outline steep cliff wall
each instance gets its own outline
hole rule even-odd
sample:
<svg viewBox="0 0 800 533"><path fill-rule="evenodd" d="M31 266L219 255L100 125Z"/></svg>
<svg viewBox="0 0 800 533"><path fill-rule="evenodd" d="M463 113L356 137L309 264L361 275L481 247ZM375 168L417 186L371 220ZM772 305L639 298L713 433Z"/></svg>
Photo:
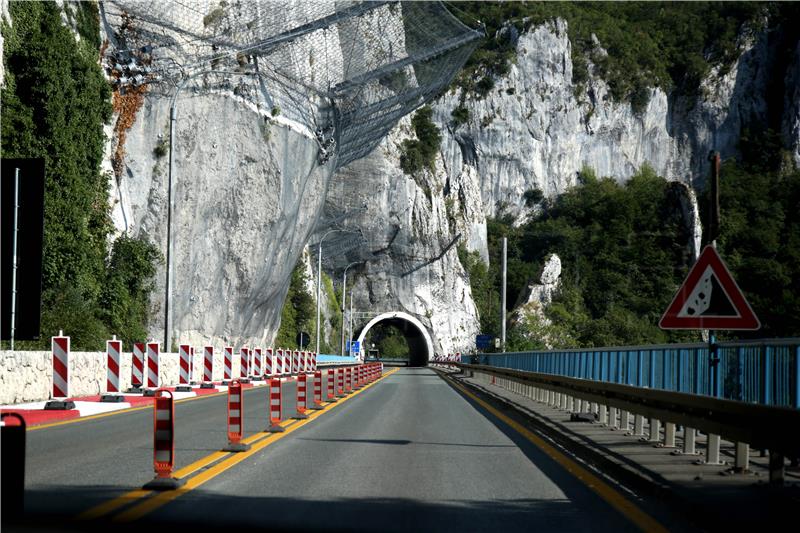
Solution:
<svg viewBox="0 0 800 533"><path fill-rule="evenodd" d="M657 89L650 90L649 104L637 115L628 102L613 101L607 81L592 75L584 93L577 94L572 79L572 50L564 20L535 27L516 37L516 61L485 98L476 98L453 89L433 103L434 119L443 136L435 172L425 172L413 179L398 170L402 139L414 137L404 120L372 155L340 172L332 182L332 191L344 191L328 200L345 205L360 189L371 206L367 214L347 224L362 227L376 240L386 242L395 225L419 238L413 253L419 257L434 257L449 237L461 233L460 242L488 259L485 219L509 212L522 222L529 212L522 194L536 188L548 196L559 194L575 184L578 171L584 166L592 167L600 175L625 180L646 162L665 178L685 184L682 207L691 238L686 247L697 257L702 234L695 190L704 187L709 150L718 150L724 159L735 156L743 128L768 125L768 90L775 77L775 47L766 31L746 31L740 38L741 56L724 72L717 66L703 82L697 96L687 97ZM474 334L479 333L470 291L457 289L465 284L463 269L454 253L447 253L442 260L414 273L437 285L439 306L422 306L422 286L397 275L405 270L387 258L368 263L365 280L357 285L357 306L378 311L401 307L435 328L443 326L445 334L436 341L443 352L463 350L472 345ZM782 132L797 161L800 156L800 76L800 53L785 72L785 109ZM457 126L450 113L463 102L470 119Z"/></svg>
<svg viewBox="0 0 800 533"><path fill-rule="evenodd" d="M231 343L270 341L277 327L291 272L301 254L321 206L331 168L317 165L317 141L272 120L229 94L194 94L189 90L179 101L173 186L173 277L172 308L174 327L188 343L223 341ZM124 222L132 235L143 235L166 250L166 181L168 177L168 156L158 157L156 148L169 132L169 99L154 93L147 96L136 121L127 134L125 167L119 179L119 201L115 205L115 220ZM158 332L163 326L164 266L157 275L151 331Z"/></svg>

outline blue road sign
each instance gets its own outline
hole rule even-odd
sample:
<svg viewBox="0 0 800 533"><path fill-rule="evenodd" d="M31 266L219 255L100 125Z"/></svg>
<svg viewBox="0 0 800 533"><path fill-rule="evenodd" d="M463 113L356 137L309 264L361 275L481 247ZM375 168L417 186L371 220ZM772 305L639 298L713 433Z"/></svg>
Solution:
<svg viewBox="0 0 800 533"><path fill-rule="evenodd" d="M350 355L355 355L359 353L360 353L360 345L359 341L355 341L349 340L351 341L347 341L347 350Z"/></svg>
<svg viewBox="0 0 800 533"><path fill-rule="evenodd" d="M482 349L489 348L494 337L491 335L482 334L476 336L476 348Z"/></svg>

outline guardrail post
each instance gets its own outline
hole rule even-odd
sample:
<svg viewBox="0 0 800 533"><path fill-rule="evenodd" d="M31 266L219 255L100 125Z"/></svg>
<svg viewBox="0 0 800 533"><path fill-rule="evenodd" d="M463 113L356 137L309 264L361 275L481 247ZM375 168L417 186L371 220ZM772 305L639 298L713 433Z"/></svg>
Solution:
<svg viewBox="0 0 800 533"><path fill-rule="evenodd" d="M689 428L684 425L683 432L683 454L688 455L696 455L695 445L696 435L696 430L693 428Z"/></svg>
<svg viewBox="0 0 800 533"><path fill-rule="evenodd" d="M668 448L675 448L675 438L676 428L674 423L670 422L666 422L664 426L664 440L663 447Z"/></svg>
<svg viewBox="0 0 800 533"><path fill-rule="evenodd" d="M740 473L749 471L749 444L740 442L735 442L735 458L734 471Z"/></svg>
<svg viewBox="0 0 800 533"><path fill-rule="evenodd" d="M660 441L660 428L661 424L660 420L653 418L649 418L649 436L646 440L650 442L656 443Z"/></svg>
<svg viewBox="0 0 800 533"><path fill-rule="evenodd" d="M629 430L630 424L630 413L626 410L620 410L620 429L626 432Z"/></svg>
<svg viewBox="0 0 800 533"><path fill-rule="evenodd" d="M634 417L634 425L633 430L631 434L633 436L640 436L640 437L644 435L644 419L643 415L636 414Z"/></svg>
<svg viewBox="0 0 800 533"><path fill-rule="evenodd" d="M775 484L782 485L784 481L784 457L781 453L771 450L770 449L769 462L769 480L770 484Z"/></svg>
<svg viewBox="0 0 800 533"><path fill-rule="evenodd" d="M706 464L715 465L720 465L720 436L713 434L708 434L707 437Z"/></svg>

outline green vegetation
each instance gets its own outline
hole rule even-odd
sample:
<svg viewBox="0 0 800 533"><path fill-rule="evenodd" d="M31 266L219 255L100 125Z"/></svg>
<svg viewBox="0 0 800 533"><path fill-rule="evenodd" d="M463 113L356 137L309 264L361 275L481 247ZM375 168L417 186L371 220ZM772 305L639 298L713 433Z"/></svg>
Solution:
<svg viewBox="0 0 800 533"><path fill-rule="evenodd" d="M739 333L739 337L777 337L800 336L800 209L800 171L785 163L787 155L782 148L775 132L769 131L746 133L741 140L742 159L738 162L731 160L722 164L720 185L721 234L717 241L719 251L761 322L762 330L747 334Z"/></svg>
<svg viewBox="0 0 800 533"><path fill-rule="evenodd" d="M3 22L2 33L5 40L4 56L6 87L2 92L2 151L4 157L42 157L45 162L45 216L43 262L42 340L25 347L47 347L51 335L62 329L71 336L73 349L101 349L104 341L114 334L127 342L143 339L154 262L160 257L154 247L141 241L125 238L118 240L108 255L108 239L113 229L109 216L108 195L108 176L100 172L104 143L103 125L111 119L110 90L97 63L99 40L99 23L96 3L78 3L75 22L82 41L77 44L70 30L62 24L60 9L52 2L11 2L9 6L13 27Z"/></svg>
<svg viewBox="0 0 800 533"><path fill-rule="evenodd" d="M688 93L697 90L700 81L714 65L728 66L737 56L736 40L744 24L759 20L763 14L778 14L782 20L796 20L800 11L794 3L712 2L458 2L451 10L466 23L474 26L476 18L486 25L487 36L472 55L457 82L459 86L479 96L484 96L493 86L493 79L506 73L516 58L515 44L507 27L520 31L559 18L566 19L572 47L573 77L577 92L582 92L589 75L587 59L594 63L598 75L608 81L614 99L630 101L637 111L644 109L648 99L648 87L677 88ZM592 38L593 33L607 54L601 54Z"/></svg>
<svg viewBox="0 0 800 533"><path fill-rule="evenodd" d="M507 328L508 350L545 349L545 340L556 348L642 344L698 340L697 332L663 332L656 325L692 264L688 246L689 235L680 214L679 202L680 186L666 182L646 166L622 186L609 178L598 179L589 168L582 169L578 185L555 199L544 200L541 211L526 224L514 228L510 215L487 221L491 267L487 268L477 255L458 250L469 277L484 333L499 335L500 250L502 236L508 237L508 310L512 311L530 279L536 279L548 253L557 253L562 261L561 288L551 305L545 309L546 322L532 315ZM721 193L722 228L718 248L764 326L757 332L741 332L728 338L800 336L800 178L800 172L780 163L786 159L769 154L776 149L772 134L753 135L759 146L744 146L751 141L744 138L742 152L759 154L755 161L727 162L722 166Z"/></svg>
<svg viewBox="0 0 800 533"><path fill-rule="evenodd" d="M410 120L417 139L407 139L402 142L400 165L405 174L414 175L425 169L433 172L436 155L441 145L441 134L438 128L432 121L432 108L426 105L418 110Z"/></svg>
<svg viewBox="0 0 800 533"><path fill-rule="evenodd" d="M299 261L292 272L290 284L281 315L281 323L275 341L276 346L293 349L298 349L296 337L299 332L304 331L312 335L315 330L315 314L316 310L314 298L306 289L308 279L302 261Z"/></svg>

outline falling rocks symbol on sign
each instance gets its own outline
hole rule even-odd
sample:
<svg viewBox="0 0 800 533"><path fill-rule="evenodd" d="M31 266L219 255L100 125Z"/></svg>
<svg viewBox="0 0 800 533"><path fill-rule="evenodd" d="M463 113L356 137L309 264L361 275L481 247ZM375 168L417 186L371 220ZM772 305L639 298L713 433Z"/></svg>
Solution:
<svg viewBox="0 0 800 533"><path fill-rule="evenodd" d="M678 316L684 317L707 316L726 316L737 317L739 314L731 303L729 298L710 267L708 268Z"/></svg>

